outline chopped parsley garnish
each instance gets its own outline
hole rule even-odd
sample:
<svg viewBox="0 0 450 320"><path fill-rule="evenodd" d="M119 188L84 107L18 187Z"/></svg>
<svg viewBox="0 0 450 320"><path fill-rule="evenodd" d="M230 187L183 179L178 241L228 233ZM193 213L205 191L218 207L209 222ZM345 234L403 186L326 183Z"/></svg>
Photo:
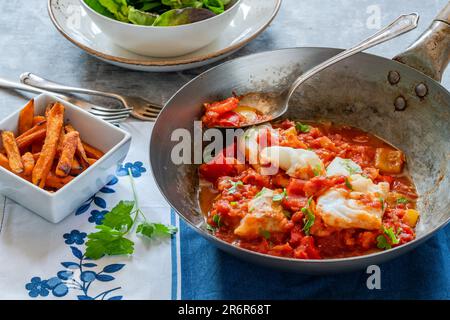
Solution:
<svg viewBox="0 0 450 320"><path fill-rule="evenodd" d="M206 223L206 229L211 232L215 232L215 228L210 225L211 224Z"/></svg>
<svg viewBox="0 0 450 320"><path fill-rule="evenodd" d="M311 130L311 126L307 125L308 124L303 124L300 122L296 122L295 127L297 131L305 133L309 132Z"/></svg>
<svg viewBox="0 0 450 320"><path fill-rule="evenodd" d="M282 193L274 195L272 199L274 202L278 202L284 200L282 199L287 198L287 193L285 188L284 188Z"/></svg>
<svg viewBox="0 0 450 320"><path fill-rule="evenodd" d="M345 185L349 190L353 191L353 188L348 178L345 178Z"/></svg>
<svg viewBox="0 0 450 320"><path fill-rule="evenodd" d="M384 211L385 205L385 200L384 199L380 197L379 200L381 204L381 208L383 212Z"/></svg>
<svg viewBox="0 0 450 320"><path fill-rule="evenodd" d="M321 165L319 164L314 168L312 169L314 176L319 176L322 172L323 170Z"/></svg>
<svg viewBox="0 0 450 320"><path fill-rule="evenodd" d="M237 191L239 186L243 186L243 182L241 181L239 181L235 182L230 180L231 185L232 185L228 190L228 194L232 194L236 192Z"/></svg>
<svg viewBox="0 0 450 320"><path fill-rule="evenodd" d="M216 225L216 226L220 228L221 226L221 216L217 214L215 214L212 219Z"/></svg>
<svg viewBox="0 0 450 320"><path fill-rule="evenodd" d="M393 227L389 228L387 228L383 226L383 234L378 236L377 239L377 247L380 249L390 249L392 248L392 244L398 244L400 241L398 237L401 232L401 229L398 230L397 233L394 231Z"/></svg>
<svg viewBox="0 0 450 320"><path fill-rule="evenodd" d="M264 188L259 191L255 196L255 198L257 198L263 195L267 190L268 189L264 187Z"/></svg>
<svg viewBox="0 0 450 320"><path fill-rule="evenodd" d="M269 240L271 236L271 233L269 231L262 229L260 229L260 232L259 232L261 236L265 238L267 240Z"/></svg>
<svg viewBox="0 0 450 320"><path fill-rule="evenodd" d="M409 203L409 200L408 199L404 197L401 197L397 199L397 204L405 204Z"/></svg>
<svg viewBox="0 0 450 320"><path fill-rule="evenodd" d="M311 209L312 197L308 199L307 206L301 209L302 213L304 214L304 218L303 219L304 225L302 230L304 231L306 235L309 235L310 233L310 228L314 225L315 221L315 216L312 210Z"/></svg>
<svg viewBox="0 0 450 320"><path fill-rule="evenodd" d="M235 201L231 201L233 202L230 202L230 204L232 207L236 207L238 204L239 203Z"/></svg>
<svg viewBox="0 0 450 320"><path fill-rule="evenodd" d="M350 175L363 172L362 171L362 170L354 164L352 160L348 159L343 159L343 164L349 173Z"/></svg>
<svg viewBox="0 0 450 320"><path fill-rule="evenodd" d="M86 244L86 250L85 257L91 259L98 259L106 255L112 256L113 255L132 254L134 251L134 242L127 238L137 223L136 233L150 238L171 236L179 230L172 226L159 223L148 222L143 212L139 206L134 181L131 173L131 169L128 170L134 198L134 201L121 201L105 215L101 225L96 226L97 231L89 234Z"/></svg>

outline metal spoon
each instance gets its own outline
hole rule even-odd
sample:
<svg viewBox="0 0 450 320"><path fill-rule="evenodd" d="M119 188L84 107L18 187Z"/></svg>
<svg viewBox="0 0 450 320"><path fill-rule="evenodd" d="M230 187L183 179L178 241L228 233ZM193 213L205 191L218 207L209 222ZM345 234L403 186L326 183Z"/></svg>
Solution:
<svg viewBox="0 0 450 320"><path fill-rule="evenodd" d="M377 32L365 40L355 46L344 51L321 63L304 73L293 82L291 86L280 93L276 92L265 93L263 92L254 92L244 95L240 102L241 106L251 107L262 113L265 117L262 121L244 124L238 127L245 127L264 123L280 117L287 112L289 105L289 100L298 87L308 79L325 69L355 54L382 43L397 37L416 28L419 20L419 16L416 12L406 15L402 15L386 27ZM220 128L229 128L231 127L223 127L217 126ZM237 128L235 125L232 128Z"/></svg>

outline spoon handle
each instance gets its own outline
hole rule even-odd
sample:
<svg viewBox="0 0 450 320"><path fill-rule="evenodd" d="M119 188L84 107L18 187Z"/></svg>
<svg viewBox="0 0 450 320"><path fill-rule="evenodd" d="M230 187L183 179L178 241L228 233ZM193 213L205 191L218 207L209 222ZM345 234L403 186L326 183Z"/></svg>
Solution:
<svg viewBox="0 0 450 320"><path fill-rule="evenodd" d="M381 43L385 42L399 36L416 28L419 20L419 15L416 13L412 13L407 15L402 15L386 27L382 29L353 47L348 49L310 69L295 80L289 89L288 95L288 99L290 98L299 85L314 75L331 66L338 62L347 58L355 54L366 50Z"/></svg>

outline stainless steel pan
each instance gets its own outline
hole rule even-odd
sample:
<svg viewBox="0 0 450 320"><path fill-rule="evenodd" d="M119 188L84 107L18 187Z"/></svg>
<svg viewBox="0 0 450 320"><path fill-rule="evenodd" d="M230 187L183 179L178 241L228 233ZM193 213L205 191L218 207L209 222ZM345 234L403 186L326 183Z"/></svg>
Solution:
<svg viewBox="0 0 450 320"><path fill-rule="evenodd" d="M294 48L256 54L224 63L200 75L178 91L165 106L155 124L151 139L151 164L154 176L161 191L171 205L185 221L201 235L222 249L245 260L280 269L306 273L333 273L353 270L380 263L396 257L416 247L449 222L450 216L450 93L438 83L450 57L450 3L434 21L421 38L404 53L392 60L368 54L359 54L326 70L300 87L293 98L291 112L287 117L295 119L328 120L358 127L377 135L405 151L408 161L408 166L420 196L419 207L421 218L417 228L417 239L405 245L378 253L353 258L322 260L299 260L263 255L233 246L216 238L206 230L197 199L198 179L196 165L174 165L170 157L171 151L176 142L171 141L171 134L175 129L184 128L193 133L193 122L202 116L202 103L229 96L232 91L243 93L256 90L269 91L283 86L306 70L338 53L339 49L327 48Z"/></svg>

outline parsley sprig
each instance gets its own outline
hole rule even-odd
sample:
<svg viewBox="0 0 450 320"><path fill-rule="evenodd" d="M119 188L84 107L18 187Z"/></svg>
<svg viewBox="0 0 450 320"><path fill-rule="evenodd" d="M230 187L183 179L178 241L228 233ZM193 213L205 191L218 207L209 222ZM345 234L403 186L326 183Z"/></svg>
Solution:
<svg viewBox="0 0 450 320"><path fill-rule="evenodd" d="M400 228L395 232L393 227L387 228L383 226L383 230L382 228L383 233L377 237L377 247L380 249L391 249L393 244L397 244L401 241L398 237L402 230Z"/></svg>
<svg viewBox="0 0 450 320"><path fill-rule="evenodd" d="M88 235L88 240L86 243L86 257L92 259L98 259L106 255L113 255L132 254L134 251L134 242L127 237L135 228L137 223L136 232L148 238L171 236L177 232L177 228L159 223L148 222L145 216L139 205L135 184L130 169L128 169L129 173L130 181L132 188L134 201L120 201L110 212L106 214L101 225L96 226L97 231Z"/></svg>
<svg viewBox="0 0 450 320"><path fill-rule="evenodd" d="M307 133L311 130L311 126L307 125L308 124L303 124L300 122L296 122L295 125L296 130L299 132Z"/></svg>
<svg viewBox="0 0 450 320"><path fill-rule="evenodd" d="M301 210L304 215L303 221L304 223L303 230L307 236L308 235L310 234L310 228L314 225L315 221L315 217L314 213L311 208L312 198L312 197L308 199L307 206L303 207Z"/></svg>

